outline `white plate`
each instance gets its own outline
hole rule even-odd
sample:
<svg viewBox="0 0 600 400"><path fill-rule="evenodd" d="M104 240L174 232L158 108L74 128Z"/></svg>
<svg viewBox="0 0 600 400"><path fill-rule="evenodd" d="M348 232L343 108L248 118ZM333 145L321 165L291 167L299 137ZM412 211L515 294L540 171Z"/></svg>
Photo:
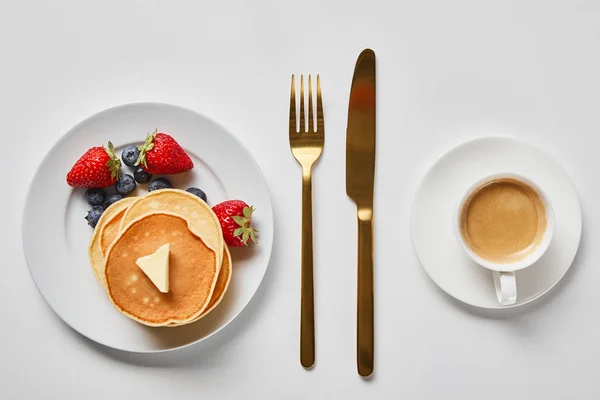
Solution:
<svg viewBox="0 0 600 400"><path fill-rule="evenodd" d="M32 276L41 294L53 310L70 326L83 335L108 347L133 352L157 352L175 349L200 341L219 331L237 316L249 302L261 283L269 262L273 237L273 215L266 182L252 156L237 139L223 128L200 114L180 107L157 103L138 103L111 108L94 115L75 126L49 151L37 171L29 189L24 212L22 237L25 256ZM185 189L193 185L206 191L210 205L229 199L242 199L256 208L254 224L260 232L259 244L248 248L233 249L233 272L230 286L221 304L206 317L196 323L176 328L149 328L135 322L117 312L96 280L89 264L87 250L92 231L84 219L89 207L85 201L83 189L72 190L65 181L66 174L77 159L91 146L105 145L110 139L117 148L118 155L125 146L141 142L155 128L172 134L194 161L196 167L188 173L169 177L176 188ZM145 193L148 185L138 185L138 193ZM124 172L130 169L123 165Z"/></svg>
<svg viewBox="0 0 600 400"><path fill-rule="evenodd" d="M534 265L517 273L517 303L511 307L523 305L543 295L558 283L568 270L576 254L580 242L582 227L581 209L576 191L569 177L561 165L545 153L526 143L508 138L483 138L467 142L453 149L441 157L429 170L416 194L412 208L410 225L413 243L420 262L434 282L448 294L465 303L478 307L490 309L508 308L497 303L491 272L477 265L466 256L453 230L452 220L456 205L469 187L479 179L498 172L519 174L528 177L539 184L552 201L555 217L555 236L546 254Z"/></svg>

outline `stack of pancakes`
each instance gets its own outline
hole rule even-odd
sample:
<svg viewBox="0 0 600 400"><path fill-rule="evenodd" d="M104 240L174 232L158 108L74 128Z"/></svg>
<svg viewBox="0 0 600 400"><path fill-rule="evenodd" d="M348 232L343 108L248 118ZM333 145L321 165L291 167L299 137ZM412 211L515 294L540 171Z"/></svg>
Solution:
<svg viewBox="0 0 600 400"><path fill-rule="evenodd" d="M113 204L105 210L96 227L89 246L89 256L93 271L114 306L127 317L148 326L178 326L197 321L214 309L222 299L229 285L232 269L231 256L224 242L219 221L210 207L201 199L185 191L174 189L164 189L151 192L144 196L125 198ZM136 264L137 259L153 253L168 242L170 250L169 259L169 293L162 293Z"/></svg>

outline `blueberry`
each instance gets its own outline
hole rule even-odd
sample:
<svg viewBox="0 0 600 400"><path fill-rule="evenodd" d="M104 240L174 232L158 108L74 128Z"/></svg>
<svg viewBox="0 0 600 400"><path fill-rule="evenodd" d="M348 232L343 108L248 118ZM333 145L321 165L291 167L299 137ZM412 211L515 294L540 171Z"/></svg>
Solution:
<svg viewBox="0 0 600 400"><path fill-rule="evenodd" d="M164 189L173 187L171 183L165 178L158 178L154 180L149 184L148 189L150 192L156 190Z"/></svg>
<svg viewBox="0 0 600 400"><path fill-rule="evenodd" d="M136 187L136 183L134 179L131 175L127 174L123 174L120 179L116 182L115 186L116 190L119 194L126 195L127 195L134 191Z"/></svg>
<svg viewBox="0 0 600 400"><path fill-rule="evenodd" d="M104 210L103 206L96 205L92 207L92 209L88 211L88 213L85 218L87 221L89 226L95 228L96 225L102 214Z"/></svg>
<svg viewBox="0 0 600 400"><path fill-rule="evenodd" d="M134 172L134 178L137 183L144 184L148 183L151 179L153 175L146 171L140 166L137 166Z"/></svg>
<svg viewBox="0 0 600 400"><path fill-rule="evenodd" d="M133 167L136 162L139 156L139 151L137 147L137 146L130 145L125 148L122 153L122 159L126 166Z"/></svg>
<svg viewBox="0 0 600 400"><path fill-rule="evenodd" d="M124 196L118 193L116 193L108 196L105 202L104 207L107 208L114 203L122 199L123 199Z"/></svg>
<svg viewBox="0 0 600 400"><path fill-rule="evenodd" d="M100 205L105 201L106 197L106 193L103 189L99 188L91 188L86 191L85 196L86 200L89 205L95 206Z"/></svg>
<svg viewBox="0 0 600 400"><path fill-rule="evenodd" d="M198 188L193 187L189 187L191 188L186 189L186 191L197 196L206 202L207 202L207 197L205 193L205 192Z"/></svg>

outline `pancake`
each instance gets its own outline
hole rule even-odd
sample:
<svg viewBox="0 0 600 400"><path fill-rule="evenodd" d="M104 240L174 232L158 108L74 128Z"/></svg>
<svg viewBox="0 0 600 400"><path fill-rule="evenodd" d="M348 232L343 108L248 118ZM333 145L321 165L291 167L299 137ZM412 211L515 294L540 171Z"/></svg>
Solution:
<svg viewBox="0 0 600 400"><path fill-rule="evenodd" d="M121 221L128 207L139 198L134 197L128 197L110 206L102 215L94 231L89 248L89 256L93 271L96 277L104 289L106 289L106 279L104 273L104 265L105 261L104 257L108 249L118 234ZM205 311L193 321L199 320L210 312L219 304L228 288L231 277L232 267L231 256L227 247L228 246L224 246L224 250L223 261L211 299ZM177 324L171 324L168 326L180 326Z"/></svg>
<svg viewBox="0 0 600 400"><path fill-rule="evenodd" d="M121 231L134 220L138 219L142 216L156 212L167 212L176 214L181 216L188 221L189 229L204 242L207 247L214 251L217 256L217 264L220 269L222 263L224 243L221 226L216 215L208 204L198 197L186 191L175 189L162 189L151 192L140 198L129 207L124 216L121 222L120 229Z"/></svg>
<svg viewBox="0 0 600 400"><path fill-rule="evenodd" d="M118 233L121 221L128 207L136 201L138 197L128 197L114 203L105 210L101 216L94 230L88 249L88 254L94 274L102 286L106 289L104 270L105 255L110 245Z"/></svg>
<svg viewBox="0 0 600 400"><path fill-rule="evenodd" d="M220 270L211 299L206 309L196 318L190 322L195 322L202 318L212 311L222 300L229 286L232 270L232 264L231 255L226 245L224 251L223 263ZM173 327L181 325L173 323L168 325Z"/></svg>
<svg viewBox="0 0 600 400"><path fill-rule="evenodd" d="M114 306L125 315L143 324L151 326L163 326L171 323L184 324L192 321L206 310L211 300L221 266L217 259L217 253L206 244L203 237L199 236L191 229L192 223L176 214L165 212L154 212L142 215L125 226L111 245L107 253L105 265L105 275L108 295ZM153 253L165 243L170 243L169 268L169 293L161 293L135 263L138 258Z"/></svg>

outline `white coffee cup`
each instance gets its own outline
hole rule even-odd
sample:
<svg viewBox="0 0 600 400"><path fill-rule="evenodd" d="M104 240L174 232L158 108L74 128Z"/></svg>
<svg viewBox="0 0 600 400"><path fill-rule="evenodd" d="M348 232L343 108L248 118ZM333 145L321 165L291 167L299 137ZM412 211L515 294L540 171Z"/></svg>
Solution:
<svg viewBox="0 0 600 400"><path fill-rule="evenodd" d="M554 215L552 206L550 200L540 187L529 179L520 175L509 173L488 176L474 183L466 192L457 206L454 221L455 229L458 239L467 255L475 262L481 266L492 271L494 283L498 301L502 305L510 305L515 304L517 297L517 289L515 272L529 267L539 260L549 247L553 237L554 231ZM505 263L491 261L481 257L472 250L466 242L461 232L461 225L462 211L467 202L476 191L489 182L495 181L501 179L510 179L519 181L528 186L536 192L541 200L544 206L546 214L546 228L541 241L531 252L521 259Z"/></svg>

